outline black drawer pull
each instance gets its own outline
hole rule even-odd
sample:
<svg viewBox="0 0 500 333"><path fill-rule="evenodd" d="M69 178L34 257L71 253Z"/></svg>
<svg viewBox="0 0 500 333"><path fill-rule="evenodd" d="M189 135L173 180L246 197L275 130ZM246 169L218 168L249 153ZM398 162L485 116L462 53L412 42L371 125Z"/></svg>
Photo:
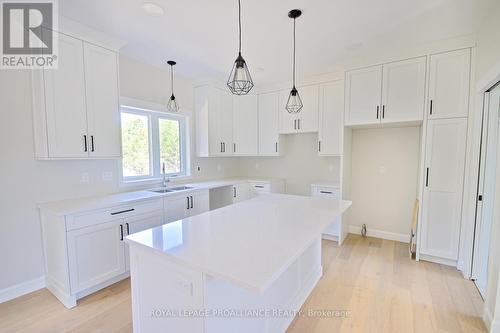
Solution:
<svg viewBox="0 0 500 333"><path fill-rule="evenodd" d="M130 235L130 232L129 223L126 223L127 236L128 235Z"/></svg>
<svg viewBox="0 0 500 333"><path fill-rule="evenodd" d="M193 201L193 196L190 196L191 201L190 208L192 209L194 205L193 203L194 199Z"/></svg>
<svg viewBox="0 0 500 333"><path fill-rule="evenodd" d="M264 188L264 186L262 185L254 185L255 188Z"/></svg>
<svg viewBox="0 0 500 333"><path fill-rule="evenodd" d="M109 214L111 215L116 215L125 213L134 211L136 209L132 208L131 209L123 210L125 211L113 212Z"/></svg>
<svg viewBox="0 0 500 333"><path fill-rule="evenodd" d="M320 191L321 194L333 194L333 192L329 191Z"/></svg>
<svg viewBox="0 0 500 333"><path fill-rule="evenodd" d="M120 241L123 241L124 237L123 236L123 225L120 224Z"/></svg>

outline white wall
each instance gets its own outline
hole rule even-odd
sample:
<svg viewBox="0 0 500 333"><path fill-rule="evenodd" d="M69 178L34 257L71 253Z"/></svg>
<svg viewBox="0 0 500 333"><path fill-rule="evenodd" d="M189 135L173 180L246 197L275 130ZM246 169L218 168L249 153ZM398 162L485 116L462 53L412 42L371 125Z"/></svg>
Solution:
<svg viewBox="0 0 500 333"><path fill-rule="evenodd" d="M239 161L239 172L241 176L256 177L265 177L282 178L286 180L286 192L290 194L306 195L310 195L311 191L310 184L317 181L339 182L340 170L340 157L319 157L317 151L317 133L311 134L295 134L286 136L284 156L278 157L242 157Z"/></svg>
<svg viewBox="0 0 500 333"><path fill-rule="evenodd" d="M36 204L42 202L111 193L128 190L118 185L118 164L116 160L44 161L34 161L30 77L29 70L1 70L0 75L0 157L0 184L2 191L0 203L0 265L0 293L8 287L43 276L43 259L40 227ZM167 71L121 57L120 62L121 90L124 95L153 102L164 103L170 93ZM201 172L194 174L198 178L206 178L231 176L235 174L237 161L233 159L193 159L193 166L201 166ZM189 113L193 103L193 87L189 80L177 79L177 95L181 104ZM110 181L101 180L103 172L112 172L114 178ZM81 179L82 173L89 173L89 183L83 183Z"/></svg>
<svg viewBox="0 0 500 333"><path fill-rule="evenodd" d="M395 128L355 129L352 133L351 168L351 199L353 203L349 217L349 222L351 226L360 228L363 223L367 225L368 233L379 231L401 235L406 238L409 234L412 220L414 203L417 197L417 185L420 154L420 127L402 127Z"/></svg>

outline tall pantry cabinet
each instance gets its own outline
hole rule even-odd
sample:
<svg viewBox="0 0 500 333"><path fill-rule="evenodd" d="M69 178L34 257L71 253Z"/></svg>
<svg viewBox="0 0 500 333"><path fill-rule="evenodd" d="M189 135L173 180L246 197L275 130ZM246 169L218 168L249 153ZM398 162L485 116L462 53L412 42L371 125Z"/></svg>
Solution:
<svg viewBox="0 0 500 333"><path fill-rule="evenodd" d="M469 101L471 49L461 50L431 55L429 59L429 77L425 143L421 220L419 232L419 258L456 266L458 260L462 210L462 201L464 189L464 179Z"/></svg>

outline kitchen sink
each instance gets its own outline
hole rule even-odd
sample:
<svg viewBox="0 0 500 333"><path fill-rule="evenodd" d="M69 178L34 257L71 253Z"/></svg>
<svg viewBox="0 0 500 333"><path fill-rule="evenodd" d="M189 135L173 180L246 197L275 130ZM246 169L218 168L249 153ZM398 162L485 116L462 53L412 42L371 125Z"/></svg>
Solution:
<svg viewBox="0 0 500 333"><path fill-rule="evenodd" d="M165 188L161 188L149 190L149 191L159 193L168 193L173 192L186 190L193 189L193 187L185 186L176 186L178 187Z"/></svg>

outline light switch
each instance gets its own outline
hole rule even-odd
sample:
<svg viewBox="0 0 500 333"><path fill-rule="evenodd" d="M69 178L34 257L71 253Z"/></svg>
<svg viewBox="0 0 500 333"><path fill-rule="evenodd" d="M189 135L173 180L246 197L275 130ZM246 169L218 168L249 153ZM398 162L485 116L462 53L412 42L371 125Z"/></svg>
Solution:
<svg viewBox="0 0 500 333"><path fill-rule="evenodd" d="M90 178L89 173L85 172L83 173L81 173L81 182L85 184L89 184L90 182Z"/></svg>

